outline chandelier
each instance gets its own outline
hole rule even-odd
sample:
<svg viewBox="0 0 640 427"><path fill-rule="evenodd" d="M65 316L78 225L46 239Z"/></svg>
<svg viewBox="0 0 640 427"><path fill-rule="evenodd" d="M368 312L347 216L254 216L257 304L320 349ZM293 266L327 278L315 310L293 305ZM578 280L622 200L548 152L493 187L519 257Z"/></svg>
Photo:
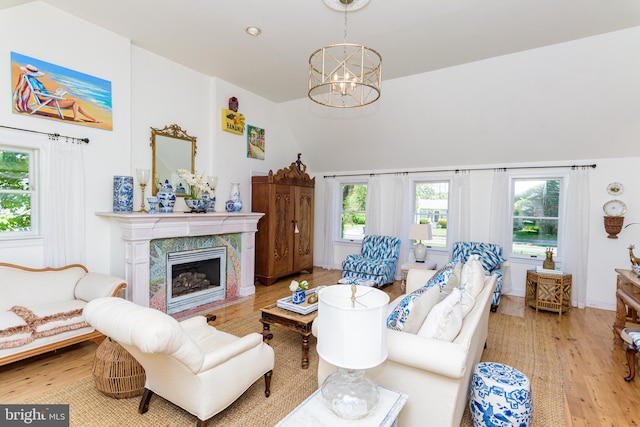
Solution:
<svg viewBox="0 0 640 427"><path fill-rule="evenodd" d="M347 12L359 9L365 6L371 0L323 0L327 5L335 10L344 11L344 43L326 46L314 51L309 58L309 88L308 95L311 100L322 105L339 108L349 108L365 106L378 100L381 92L381 74L382 60L380 54L374 50L365 46L347 43Z"/></svg>

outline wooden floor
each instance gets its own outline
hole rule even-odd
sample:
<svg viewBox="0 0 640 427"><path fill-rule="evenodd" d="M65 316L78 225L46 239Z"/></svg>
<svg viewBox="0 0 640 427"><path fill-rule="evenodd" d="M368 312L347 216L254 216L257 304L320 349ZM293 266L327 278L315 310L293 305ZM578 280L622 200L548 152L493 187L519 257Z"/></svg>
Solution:
<svg viewBox="0 0 640 427"><path fill-rule="evenodd" d="M636 426L640 424L640 377L629 384L622 379L627 371L624 347L613 343L612 327L615 315L612 311L592 309L573 309L559 318L556 313L540 312L525 306L523 298L504 296L498 311L509 315L532 318L537 322L552 324L562 366L568 426ZM77 380L90 374L93 357L96 347L94 343L84 343L27 360L0 367L0 403L21 403L32 396ZM315 269L314 273L292 276L279 281L268 287L258 285L256 294L243 301L214 311L217 316L216 324L249 314L289 294L288 285L292 278L307 279L313 286L335 283L341 272ZM391 299L400 294L400 283L396 283L383 289L390 294ZM255 332L261 332L258 324Z"/></svg>

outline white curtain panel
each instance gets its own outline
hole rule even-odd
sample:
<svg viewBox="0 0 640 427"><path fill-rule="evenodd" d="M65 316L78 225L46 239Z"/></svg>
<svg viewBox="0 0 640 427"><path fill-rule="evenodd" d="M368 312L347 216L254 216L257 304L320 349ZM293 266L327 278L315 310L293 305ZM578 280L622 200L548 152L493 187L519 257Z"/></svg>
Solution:
<svg viewBox="0 0 640 427"><path fill-rule="evenodd" d="M409 207L413 205L410 203L409 188L410 182L407 174L402 173L383 177L384 181L389 181L389 184L393 190L391 199L387 202L396 208L391 210L391 216L389 219L390 227L390 235L397 237L401 240L401 244L396 269L395 278L400 280L401 274L400 265L407 261L410 245L408 238L409 228L412 218L409 211Z"/></svg>
<svg viewBox="0 0 640 427"><path fill-rule="evenodd" d="M448 217L447 224L447 232L450 246L455 242L460 241L468 241L470 238L470 217L471 213L470 206L470 174L469 170L458 170L454 175L449 195L451 207L450 211L454 214Z"/></svg>
<svg viewBox="0 0 640 427"><path fill-rule="evenodd" d="M504 258L509 259L511 255L511 235L510 231L512 228L509 224L511 207L510 198L509 178L506 168L494 169L491 196L489 232L489 242L502 246ZM503 274L502 289L502 293L509 293L512 289L511 269L509 264L505 263L501 269Z"/></svg>
<svg viewBox="0 0 640 427"><path fill-rule="evenodd" d="M583 309L586 305L587 261L589 240L588 238L590 197L589 172L589 167L574 167L569 174L563 193L564 202L566 213L562 215L563 219L560 247L562 251L563 271L572 273L572 304Z"/></svg>
<svg viewBox="0 0 640 427"><path fill-rule="evenodd" d="M65 142L52 142L44 148L44 172L41 179L43 193L42 204L42 220L44 239L44 262L46 266L58 267L74 263L85 264L85 180L83 154L83 147L81 143Z"/></svg>
<svg viewBox="0 0 640 427"><path fill-rule="evenodd" d="M369 176L367 183L366 214L365 235L380 235L382 232L382 221L381 217L382 207L380 178L377 176Z"/></svg>
<svg viewBox="0 0 640 427"><path fill-rule="evenodd" d="M326 177L324 183L324 220L322 240L323 244L323 250L319 261L320 267L327 269L338 269L342 267L335 264L334 257L334 242L338 234L336 216L340 211L338 203L340 198L339 196L340 186L338 181L332 177Z"/></svg>

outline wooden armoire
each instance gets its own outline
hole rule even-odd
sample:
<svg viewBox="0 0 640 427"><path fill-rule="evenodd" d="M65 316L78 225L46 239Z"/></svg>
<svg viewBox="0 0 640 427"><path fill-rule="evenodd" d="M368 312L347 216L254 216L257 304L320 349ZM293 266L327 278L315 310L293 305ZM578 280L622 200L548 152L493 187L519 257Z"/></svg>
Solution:
<svg viewBox="0 0 640 427"><path fill-rule="evenodd" d="M266 214L259 221L256 235L255 280L265 285L270 285L279 278L303 271L312 272L313 266L314 195L315 178L311 179L306 172L306 166L301 163L292 162L289 167L278 170L275 174L270 170L267 176L252 176L252 211Z"/></svg>

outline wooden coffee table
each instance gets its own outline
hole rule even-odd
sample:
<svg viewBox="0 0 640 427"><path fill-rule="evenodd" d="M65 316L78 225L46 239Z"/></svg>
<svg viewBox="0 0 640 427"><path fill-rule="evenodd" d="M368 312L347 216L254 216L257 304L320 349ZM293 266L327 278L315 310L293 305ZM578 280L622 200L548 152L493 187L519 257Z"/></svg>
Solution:
<svg viewBox="0 0 640 427"><path fill-rule="evenodd" d="M309 338L311 334L312 324L317 316L317 310L307 315L299 314L276 306L276 303L260 309L261 313L261 321L263 325L263 342L267 342L274 337L269 326L274 325L298 333L302 336L302 358L301 367L306 370L309 365Z"/></svg>

